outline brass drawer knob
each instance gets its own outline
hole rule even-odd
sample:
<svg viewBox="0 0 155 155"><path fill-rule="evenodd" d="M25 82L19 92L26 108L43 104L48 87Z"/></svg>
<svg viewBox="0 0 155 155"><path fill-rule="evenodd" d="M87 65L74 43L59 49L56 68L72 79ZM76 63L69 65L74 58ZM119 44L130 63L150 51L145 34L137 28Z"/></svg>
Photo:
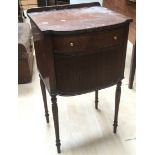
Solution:
<svg viewBox="0 0 155 155"><path fill-rule="evenodd" d="M117 40L117 36L114 36L113 39L116 40Z"/></svg>
<svg viewBox="0 0 155 155"><path fill-rule="evenodd" d="M74 43L72 42L70 42L70 46L73 47L74 45Z"/></svg>

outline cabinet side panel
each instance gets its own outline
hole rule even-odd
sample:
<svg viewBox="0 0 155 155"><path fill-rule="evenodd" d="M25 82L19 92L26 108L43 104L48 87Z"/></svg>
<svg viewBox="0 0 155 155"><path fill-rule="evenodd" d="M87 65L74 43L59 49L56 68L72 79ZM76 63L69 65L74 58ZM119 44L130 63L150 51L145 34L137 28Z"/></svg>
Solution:
<svg viewBox="0 0 155 155"><path fill-rule="evenodd" d="M50 69L49 60L50 62L49 53L50 53L49 50L50 50L48 46L47 45L47 40L46 38L42 33L36 26L33 22L32 20L31 22L33 37L34 41L35 53L36 58L37 66L39 73L41 76L47 89L48 89L49 93L51 93L51 89L50 76Z"/></svg>

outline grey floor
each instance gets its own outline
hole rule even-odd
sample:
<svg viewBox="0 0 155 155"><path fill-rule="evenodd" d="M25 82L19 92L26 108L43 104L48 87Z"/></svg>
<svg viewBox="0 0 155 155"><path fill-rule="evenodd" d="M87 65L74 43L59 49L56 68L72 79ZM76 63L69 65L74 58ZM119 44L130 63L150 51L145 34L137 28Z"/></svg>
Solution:
<svg viewBox="0 0 155 155"><path fill-rule="evenodd" d="M94 105L94 93L90 93L82 95L71 97L58 97L59 118L60 126L60 135L61 143L62 155L120 155L136 155L135 143L136 145L136 84L135 80L133 89L128 89L128 81L132 49L132 45L129 41L128 43L125 72L125 78L122 84L122 91L120 105L118 127L118 131L116 135L112 132L113 126L114 106L115 90L116 86L99 91L99 110L95 110ZM51 107L51 103L50 98L47 91L47 96L50 118L50 122L51 123L47 124L44 116L44 110L38 75L36 63L34 63L32 83L26 84L18 85L18 131L20 144L18 154L27 155L53 155L57 154L55 143L55 137L52 114ZM73 4L75 1L72 1Z"/></svg>

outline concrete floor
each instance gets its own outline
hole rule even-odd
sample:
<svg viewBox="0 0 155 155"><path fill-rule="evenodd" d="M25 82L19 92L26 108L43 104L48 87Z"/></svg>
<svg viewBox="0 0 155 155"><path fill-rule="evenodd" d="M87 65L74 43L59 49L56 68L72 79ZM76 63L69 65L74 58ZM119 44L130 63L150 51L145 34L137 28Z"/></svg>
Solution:
<svg viewBox="0 0 155 155"><path fill-rule="evenodd" d="M136 85L135 81L133 89L128 89L128 81L132 48L132 45L129 41L128 43L125 72L125 78L122 82L122 91L120 105L118 124L118 131L116 135L112 131L113 127L114 105L115 94L115 90L116 86L99 91L99 110L95 110L94 105L94 93L90 93L82 95L71 97L58 97L59 118L60 128L60 135L62 155L122 155L136 155L135 143L136 145ZM26 84L18 85L18 130L18 135L20 143L19 149L17 154L28 155L56 155L57 153L55 142L55 137L52 114L51 107L51 103L50 98L47 91L47 96L50 118L50 122L51 123L47 124L44 116L44 110L41 91L40 89L39 78L37 70L36 63L34 65L32 83ZM73 4L75 1L72 1Z"/></svg>

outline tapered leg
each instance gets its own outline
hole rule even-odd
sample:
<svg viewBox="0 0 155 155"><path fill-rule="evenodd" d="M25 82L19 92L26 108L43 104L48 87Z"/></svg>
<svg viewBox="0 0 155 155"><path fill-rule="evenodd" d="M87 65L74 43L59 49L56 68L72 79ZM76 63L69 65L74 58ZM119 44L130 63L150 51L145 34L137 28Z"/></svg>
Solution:
<svg viewBox="0 0 155 155"><path fill-rule="evenodd" d="M47 123L49 123L49 116L47 103L46 92L45 86L43 81L42 80L40 76L40 84L43 98L44 106L45 111L45 115Z"/></svg>
<svg viewBox="0 0 155 155"><path fill-rule="evenodd" d="M98 109L98 90L96 90L95 93L95 108Z"/></svg>
<svg viewBox="0 0 155 155"><path fill-rule="evenodd" d="M113 132L116 133L118 124L118 116L119 106L120 100L121 90L121 86L122 82L120 80L117 84L115 98L115 111L114 118L114 122L113 127L114 125Z"/></svg>
<svg viewBox="0 0 155 155"><path fill-rule="evenodd" d="M129 89L132 89L133 85L134 78L136 66L136 42L134 46L133 45L132 55L130 69L129 82Z"/></svg>
<svg viewBox="0 0 155 155"><path fill-rule="evenodd" d="M52 95L51 98L52 103L52 107L53 117L55 130L56 140L57 152L60 153L61 153L60 146L61 145L59 137L59 124L58 113L57 100L56 95Z"/></svg>

